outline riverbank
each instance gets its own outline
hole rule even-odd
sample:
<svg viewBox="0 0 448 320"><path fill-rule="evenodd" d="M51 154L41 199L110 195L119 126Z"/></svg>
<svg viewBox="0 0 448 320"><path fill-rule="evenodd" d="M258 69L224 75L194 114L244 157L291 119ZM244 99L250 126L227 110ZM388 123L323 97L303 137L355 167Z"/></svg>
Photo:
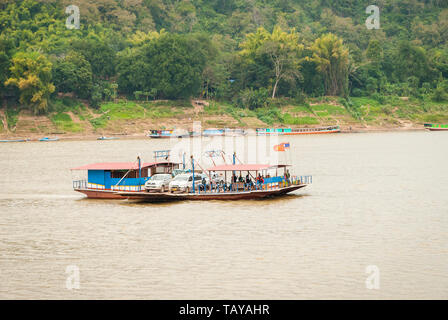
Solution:
<svg viewBox="0 0 448 320"><path fill-rule="evenodd" d="M358 133L393 132L403 132L422 131L426 130L421 126L417 127L406 127L386 128L382 127L374 128L371 127L367 128L358 128L354 127L350 128L342 128L340 134L354 133ZM60 140L69 141L88 141L97 140L102 135L88 134L69 134L54 133L45 136L52 137L56 137ZM121 133L117 134L112 134L106 136L108 137L112 137L116 139L125 140L130 140L149 139L146 133L142 132L143 133L125 134ZM19 136L15 135L0 135L0 140L11 140L22 139L27 140L30 142L37 141L44 136L37 134L32 134Z"/></svg>
<svg viewBox="0 0 448 320"><path fill-rule="evenodd" d="M68 140L94 140L103 135L126 139L137 139L145 137L150 129L168 129L179 128L192 130L194 122L200 122L202 128L234 128L253 129L263 127L314 127L338 125L344 133L424 130L422 125L427 122L444 123L448 122L448 103L423 102L406 98L394 97L382 103L370 98L352 98L348 100L332 97L310 99L304 103L296 103L292 101L279 99L274 105L253 110L237 108L227 103L201 100L179 101L133 101L119 100L102 104L99 109L90 108L86 102L65 98L55 100L52 107L53 111L47 115L35 116L23 108L11 106L0 109L0 139L26 139L35 140L47 136Z"/></svg>

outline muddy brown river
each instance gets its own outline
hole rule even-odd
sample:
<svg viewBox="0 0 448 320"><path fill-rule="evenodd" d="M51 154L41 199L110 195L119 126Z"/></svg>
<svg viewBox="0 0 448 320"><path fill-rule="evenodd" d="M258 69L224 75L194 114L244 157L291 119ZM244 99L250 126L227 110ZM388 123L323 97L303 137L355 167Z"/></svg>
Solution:
<svg viewBox="0 0 448 320"><path fill-rule="evenodd" d="M288 196L270 200L190 202L147 204L123 200L90 200L72 190L72 179L76 178L70 168L94 162L134 161L138 154L145 160L152 160L153 150L173 149L174 140L133 140L0 143L0 298L7 299L128 299L325 299L448 298L448 132L398 132L324 135L290 137L291 151L279 154L279 161L292 162L296 173L313 175L313 184ZM252 138L242 148L241 158L251 158L253 146L263 138ZM210 148L211 141L201 141Z"/></svg>

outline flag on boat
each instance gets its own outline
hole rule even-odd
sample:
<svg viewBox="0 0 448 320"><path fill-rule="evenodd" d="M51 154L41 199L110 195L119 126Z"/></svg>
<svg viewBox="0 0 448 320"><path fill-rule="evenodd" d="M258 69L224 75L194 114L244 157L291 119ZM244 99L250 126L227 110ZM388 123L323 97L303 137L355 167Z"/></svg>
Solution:
<svg viewBox="0 0 448 320"><path fill-rule="evenodd" d="M283 144L278 144L280 145L275 145L274 147L274 151L281 152L281 151L285 151L285 148Z"/></svg>
<svg viewBox="0 0 448 320"><path fill-rule="evenodd" d="M290 144L289 142L283 143L276 145L274 145L274 151L282 152L285 151L290 148Z"/></svg>

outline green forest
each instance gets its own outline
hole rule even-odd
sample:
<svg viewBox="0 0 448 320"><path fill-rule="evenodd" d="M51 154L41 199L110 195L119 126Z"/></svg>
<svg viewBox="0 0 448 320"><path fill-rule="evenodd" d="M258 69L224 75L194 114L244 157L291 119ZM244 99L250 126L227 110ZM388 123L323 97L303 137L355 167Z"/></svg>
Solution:
<svg viewBox="0 0 448 320"><path fill-rule="evenodd" d="M223 103L233 110L249 110L269 123L279 106L285 104L306 105L309 99L328 96L336 97L353 117L361 117L359 98L367 98L377 105L388 105L398 97L407 97L423 108L448 101L448 0L150 0L72 0L52 1L24 0L20 1L0 0L0 95L3 109L23 108L37 115L48 114L57 110L62 93L95 109L119 100L138 101L203 99ZM365 10L370 4L380 7L380 29L367 29L365 22L369 15ZM65 11L68 5L77 5L80 11L80 29L67 28L66 21L70 14Z"/></svg>

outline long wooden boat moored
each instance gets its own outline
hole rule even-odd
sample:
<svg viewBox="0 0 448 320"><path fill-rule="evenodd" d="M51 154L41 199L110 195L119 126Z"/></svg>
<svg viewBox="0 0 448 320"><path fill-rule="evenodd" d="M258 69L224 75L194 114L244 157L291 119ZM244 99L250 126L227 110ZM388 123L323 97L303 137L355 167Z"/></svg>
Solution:
<svg viewBox="0 0 448 320"><path fill-rule="evenodd" d="M171 138L173 130L150 130L148 137L157 139L164 138Z"/></svg>
<svg viewBox="0 0 448 320"><path fill-rule="evenodd" d="M247 135L247 133L244 129L238 128L225 128L224 130L224 134L225 136L234 137L243 136Z"/></svg>
<svg viewBox="0 0 448 320"><path fill-rule="evenodd" d="M183 138L190 137L190 133L188 131L179 129L174 129L176 130L150 130L148 137L156 139L165 138Z"/></svg>
<svg viewBox="0 0 448 320"><path fill-rule="evenodd" d="M115 140L120 139L116 137L112 137L100 136L102 137L98 137L97 140Z"/></svg>
<svg viewBox="0 0 448 320"><path fill-rule="evenodd" d="M426 129L430 131L448 131L448 124L426 124L424 125L425 129Z"/></svg>
<svg viewBox="0 0 448 320"><path fill-rule="evenodd" d="M202 131L202 136L207 137L224 136L225 134L225 130L223 129L213 129L209 128L211 129L206 129Z"/></svg>
<svg viewBox="0 0 448 320"><path fill-rule="evenodd" d="M290 135L311 134L322 134L337 133L341 132L340 126L326 126L328 127L308 128L256 128L256 135Z"/></svg>
<svg viewBox="0 0 448 320"><path fill-rule="evenodd" d="M28 139L12 139L10 140L0 140L1 143L14 142L26 142L30 140Z"/></svg>
<svg viewBox="0 0 448 320"><path fill-rule="evenodd" d="M44 138L40 138L38 141L42 142L46 142L59 141L59 138L57 137L53 138L45 137Z"/></svg>

